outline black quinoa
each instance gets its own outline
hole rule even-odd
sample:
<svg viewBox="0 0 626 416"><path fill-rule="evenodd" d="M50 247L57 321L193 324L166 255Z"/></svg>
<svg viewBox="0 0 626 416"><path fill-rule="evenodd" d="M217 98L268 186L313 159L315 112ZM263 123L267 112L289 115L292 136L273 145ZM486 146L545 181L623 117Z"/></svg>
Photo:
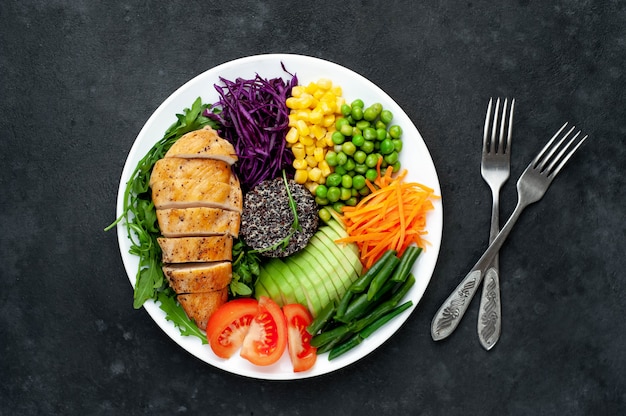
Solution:
<svg viewBox="0 0 626 416"><path fill-rule="evenodd" d="M303 185L295 183L292 179L288 181L290 192L297 206L298 219L301 230L294 234L285 248L282 244L276 249L265 250L284 239L291 231L294 218L293 213L289 205L289 199L283 178L263 181L245 194L241 219L240 236L249 247L259 251L263 255L269 257L284 257L292 254L304 248L318 227L319 217L316 203L314 197Z"/></svg>

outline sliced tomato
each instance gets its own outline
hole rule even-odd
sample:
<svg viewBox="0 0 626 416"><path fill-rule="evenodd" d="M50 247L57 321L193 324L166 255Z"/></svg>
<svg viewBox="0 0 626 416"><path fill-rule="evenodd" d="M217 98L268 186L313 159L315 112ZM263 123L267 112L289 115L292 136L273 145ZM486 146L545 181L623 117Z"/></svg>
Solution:
<svg viewBox="0 0 626 416"><path fill-rule="evenodd" d="M258 303L256 299L246 298L239 298L226 303L216 310L209 318L206 329L208 342L216 355L222 358L229 358L242 344L245 337L248 332L250 325L257 313L258 307Z"/></svg>
<svg viewBox="0 0 626 416"><path fill-rule="evenodd" d="M272 300L265 296L261 296L258 302L258 307L257 314L251 322L248 332L244 339L240 354L244 358L256 365L265 366L270 365L278 361L286 349L287 339L287 329L284 315L280 307Z"/></svg>
<svg viewBox="0 0 626 416"><path fill-rule="evenodd" d="M317 356L317 349L309 344L312 337L305 328L314 320L310 313L303 305L297 304L288 304L283 307L283 312L287 321L288 341L288 349L294 372L300 372L309 370L315 364Z"/></svg>

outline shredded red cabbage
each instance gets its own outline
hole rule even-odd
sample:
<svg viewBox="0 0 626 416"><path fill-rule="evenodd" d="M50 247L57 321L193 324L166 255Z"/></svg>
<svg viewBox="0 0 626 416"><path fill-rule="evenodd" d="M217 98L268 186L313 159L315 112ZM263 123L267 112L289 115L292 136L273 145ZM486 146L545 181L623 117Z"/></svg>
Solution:
<svg viewBox="0 0 626 416"><path fill-rule="evenodd" d="M206 116L220 123L219 135L233 144L239 159L234 168L244 190L249 190L262 181L278 177L283 169L292 172L293 153L286 145L285 137L288 130L289 110L286 106L286 100L291 94L292 87L297 85L298 81L295 74L288 83L281 78L264 79L257 74L254 79L237 78L234 82L220 77L221 84L214 85L221 99L213 105L222 110L218 112L204 112Z"/></svg>

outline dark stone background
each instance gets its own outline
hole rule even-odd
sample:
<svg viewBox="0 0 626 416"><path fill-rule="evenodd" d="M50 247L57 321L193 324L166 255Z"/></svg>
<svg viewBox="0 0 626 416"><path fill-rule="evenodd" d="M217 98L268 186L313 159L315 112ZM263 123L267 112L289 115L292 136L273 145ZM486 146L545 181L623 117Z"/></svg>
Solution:
<svg viewBox="0 0 626 416"><path fill-rule="evenodd" d="M0 267L0 415L87 414L91 415L188 414L260 415L313 415L323 413L350 415L413 414L436 415L626 415L625 263L624 170L626 163L624 91L626 86L626 3L618 1L398 1L288 2L256 1L120 2L7 0L0 3ZM441 257L423 300L403 328L377 351L355 364L333 374L296 382L266 382L235 376L202 363L172 342L143 311L132 308L132 291L122 265L115 232L102 231L114 219L117 187L125 158L139 130L158 105L181 84L213 66L243 56L272 52L304 54L328 59L356 71L378 84L406 110L424 137L441 177L445 223ZM475 332L476 301L451 339L438 343L431 341L428 327L436 309L486 247L491 194L479 175L479 148L486 104L490 96L513 96L518 100L512 175L503 192L502 217L513 211L516 179L535 152L565 120L579 125L591 137L542 199L526 211L501 253L504 324L501 341L488 353L480 347Z"/></svg>

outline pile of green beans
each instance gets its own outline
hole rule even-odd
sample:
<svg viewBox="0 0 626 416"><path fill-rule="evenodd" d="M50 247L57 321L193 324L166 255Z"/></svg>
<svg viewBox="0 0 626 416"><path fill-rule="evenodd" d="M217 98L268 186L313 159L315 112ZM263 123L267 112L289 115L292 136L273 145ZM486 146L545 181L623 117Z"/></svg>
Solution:
<svg viewBox="0 0 626 416"><path fill-rule="evenodd" d="M335 124L336 130L332 136L334 148L326 153L325 160L333 171L326 179L324 184L318 185L315 191L316 202L322 206L331 205L336 211L341 212L342 207L346 205L355 206L361 198L369 194L370 190L366 185L366 178L372 182L377 178L378 173L376 169L378 162L382 158L381 167L386 168L391 165L395 174L400 168L399 154L402 149L402 128L398 125L392 125L393 114L379 103L375 103L366 108L362 100L358 99L349 104L342 104L341 111L343 116L337 118Z"/></svg>
<svg viewBox="0 0 626 416"><path fill-rule="evenodd" d="M409 246L399 258L395 250L388 250L381 257L369 270L352 283L349 289L338 303L330 302L306 329L312 336L311 345L317 348L318 355L329 351L329 360L334 359L358 345L366 338L395 317L413 305L411 300L400 304L402 300L415 283L415 278L411 272L412 267L421 252L421 248L414 246Z"/></svg>

